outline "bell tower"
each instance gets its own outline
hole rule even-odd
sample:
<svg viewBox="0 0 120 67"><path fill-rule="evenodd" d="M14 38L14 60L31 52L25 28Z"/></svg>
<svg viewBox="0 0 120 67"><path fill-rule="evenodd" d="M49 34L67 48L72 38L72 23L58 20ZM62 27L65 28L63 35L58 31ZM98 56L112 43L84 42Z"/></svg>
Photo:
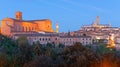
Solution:
<svg viewBox="0 0 120 67"><path fill-rule="evenodd" d="M57 22L56 25L56 33L59 33L59 27Z"/></svg>
<svg viewBox="0 0 120 67"><path fill-rule="evenodd" d="M95 23L96 21L96 25L99 25L100 23L100 17L98 16L97 15L96 19Z"/></svg>
<svg viewBox="0 0 120 67"><path fill-rule="evenodd" d="M16 12L16 19L18 20L22 20L22 12L18 11L20 12Z"/></svg>

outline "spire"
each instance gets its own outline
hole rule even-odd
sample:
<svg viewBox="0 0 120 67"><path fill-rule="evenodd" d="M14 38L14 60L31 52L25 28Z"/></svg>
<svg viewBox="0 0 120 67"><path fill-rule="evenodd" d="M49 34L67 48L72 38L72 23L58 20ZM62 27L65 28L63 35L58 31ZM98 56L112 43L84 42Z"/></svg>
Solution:
<svg viewBox="0 0 120 67"><path fill-rule="evenodd" d="M57 22L56 25L56 33L59 33L59 27Z"/></svg>

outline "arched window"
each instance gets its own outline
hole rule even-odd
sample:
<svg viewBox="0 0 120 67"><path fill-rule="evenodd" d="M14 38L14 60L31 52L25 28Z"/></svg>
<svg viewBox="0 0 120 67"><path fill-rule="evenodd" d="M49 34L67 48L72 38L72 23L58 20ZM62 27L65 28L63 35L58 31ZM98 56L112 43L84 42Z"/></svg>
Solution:
<svg viewBox="0 0 120 67"><path fill-rule="evenodd" d="M31 30L30 26L28 31L32 31Z"/></svg>
<svg viewBox="0 0 120 67"><path fill-rule="evenodd" d="M26 28L26 33L27 31L27 26Z"/></svg>
<svg viewBox="0 0 120 67"><path fill-rule="evenodd" d="M17 31L20 31L20 26L17 26Z"/></svg>
<svg viewBox="0 0 120 67"><path fill-rule="evenodd" d="M18 31L21 31L22 30L20 25L19 27L18 25Z"/></svg>
<svg viewBox="0 0 120 67"><path fill-rule="evenodd" d="M22 31L24 31L24 27L22 27Z"/></svg>
<svg viewBox="0 0 120 67"><path fill-rule="evenodd" d="M32 26L32 31L34 31L34 28Z"/></svg>

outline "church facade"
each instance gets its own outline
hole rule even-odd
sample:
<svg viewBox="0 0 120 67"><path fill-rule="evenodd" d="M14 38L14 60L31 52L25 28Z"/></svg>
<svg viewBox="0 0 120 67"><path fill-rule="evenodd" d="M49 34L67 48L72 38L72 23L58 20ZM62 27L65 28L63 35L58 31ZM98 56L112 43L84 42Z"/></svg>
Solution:
<svg viewBox="0 0 120 67"><path fill-rule="evenodd" d="M2 20L1 30L1 34L9 36L12 36L14 32L15 33L22 33L25 32L23 33L34 32L38 32L36 33L43 32L54 32L52 28L52 23L49 19L37 20L27 20L27 21L22 19L22 12L16 12L16 18L15 19L13 18L6 18Z"/></svg>

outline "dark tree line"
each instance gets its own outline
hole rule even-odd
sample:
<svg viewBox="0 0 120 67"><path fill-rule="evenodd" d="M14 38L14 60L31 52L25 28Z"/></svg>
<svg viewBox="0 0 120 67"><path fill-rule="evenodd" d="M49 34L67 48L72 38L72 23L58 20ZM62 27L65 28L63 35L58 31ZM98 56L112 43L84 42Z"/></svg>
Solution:
<svg viewBox="0 0 120 67"><path fill-rule="evenodd" d="M26 37L25 36L21 36L18 40L15 41L10 38L6 37L7 36L0 35L0 67L120 67L120 52L115 50L113 50L103 47L105 46L96 47L98 48L94 50L90 47L91 48L83 46L82 45L81 43L76 43L72 46L69 46L65 47L65 46L61 44L58 46L53 45L55 44L49 44L51 43L46 44L46 46L43 45L38 42L33 44L34 45L29 45L29 44ZM105 49L103 52L103 48Z"/></svg>

